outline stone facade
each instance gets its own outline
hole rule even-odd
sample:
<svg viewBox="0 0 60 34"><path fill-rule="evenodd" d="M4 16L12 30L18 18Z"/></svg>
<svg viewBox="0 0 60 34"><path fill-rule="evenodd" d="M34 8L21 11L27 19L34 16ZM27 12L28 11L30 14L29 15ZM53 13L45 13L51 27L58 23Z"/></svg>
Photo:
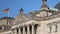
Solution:
<svg viewBox="0 0 60 34"><path fill-rule="evenodd" d="M46 0L42 0L42 4L41 9L40 11L35 11L31 12L28 14L26 14L24 13L22 8L20 9L20 13L18 14L16 18L12 19L10 18L6 18L0 19L0 34L59 34L60 32L60 12L54 11L55 10L50 10L46 3L48 1ZM5 29L5 25L7 28L8 29Z"/></svg>

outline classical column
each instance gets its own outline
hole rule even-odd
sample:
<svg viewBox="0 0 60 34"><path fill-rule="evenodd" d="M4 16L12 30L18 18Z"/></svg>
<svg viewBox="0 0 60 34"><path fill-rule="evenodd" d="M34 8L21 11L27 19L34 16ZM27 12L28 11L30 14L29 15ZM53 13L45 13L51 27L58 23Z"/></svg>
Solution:
<svg viewBox="0 0 60 34"><path fill-rule="evenodd" d="M13 32L13 34L17 34L17 29L14 29Z"/></svg>
<svg viewBox="0 0 60 34"><path fill-rule="evenodd" d="M19 28L19 34L21 34L21 28Z"/></svg>
<svg viewBox="0 0 60 34"><path fill-rule="evenodd" d="M25 27L23 27L23 34L26 34L25 29Z"/></svg>
<svg viewBox="0 0 60 34"><path fill-rule="evenodd" d="M40 28L40 24L38 24L36 34L40 34L41 32Z"/></svg>
<svg viewBox="0 0 60 34"><path fill-rule="evenodd" d="M45 34L45 30L44 32L45 28L45 24L44 26L45 23L43 22L39 25L41 25L40 28L40 34Z"/></svg>
<svg viewBox="0 0 60 34"><path fill-rule="evenodd" d="M34 25L32 25L32 34L34 34Z"/></svg>
<svg viewBox="0 0 60 34"><path fill-rule="evenodd" d="M30 34L29 24L27 27L27 34Z"/></svg>

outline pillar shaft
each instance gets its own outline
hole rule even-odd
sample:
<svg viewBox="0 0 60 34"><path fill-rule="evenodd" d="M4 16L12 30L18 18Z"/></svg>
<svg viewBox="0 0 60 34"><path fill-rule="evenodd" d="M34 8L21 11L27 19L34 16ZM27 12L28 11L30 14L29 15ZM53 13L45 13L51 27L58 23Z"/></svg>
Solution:
<svg viewBox="0 0 60 34"><path fill-rule="evenodd" d="M37 30L36 34L40 34L41 33L40 30L41 32L40 28L40 24L38 24L37 29Z"/></svg>
<svg viewBox="0 0 60 34"><path fill-rule="evenodd" d="M19 28L19 34L21 34L21 28Z"/></svg>
<svg viewBox="0 0 60 34"><path fill-rule="evenodd" d="M28 25L27 28L27 34L30 34L30 30Z"/></svg>
<svg viewBox="0 0 60 34"><path fill-rule="evenodd" d="M25 32L25 27L23 27L23 34L27 34Z"/></svg>
<svg viewBox="0 0 60 34"><path fill-rule="evenodd" d="M17 34L17 29L14 29L13 32L13 34Z"/></svg>
<svg viewBox="0 0 60 34"><path fill-rule="evenodd" d="M34 34L34 25L32 25L32 34Z"/></svg>

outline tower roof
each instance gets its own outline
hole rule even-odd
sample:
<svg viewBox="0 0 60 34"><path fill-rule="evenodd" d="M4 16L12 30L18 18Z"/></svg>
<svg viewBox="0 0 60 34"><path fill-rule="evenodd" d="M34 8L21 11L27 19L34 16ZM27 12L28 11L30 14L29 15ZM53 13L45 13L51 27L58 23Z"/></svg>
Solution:
<svg viewBox="0 0 60 34"><path fill-rule="evenodd" d="M48 7L46 2L48 1L46 0L42 0L42 3L41 10L48 10L50 8Z"/></svg>
<svg viewBox="0 0 60 34"><path fill-rule="evenodd" d="M47 4L43 3L41 9L43 7L47 7L48 8Z"/></svg>
<svg viewBox="0 0 60 34"><path fill-rule="evenodd" d="M42 7L47 7L48 9L47 2L46 4L47 0L42 0Z"/></svg>

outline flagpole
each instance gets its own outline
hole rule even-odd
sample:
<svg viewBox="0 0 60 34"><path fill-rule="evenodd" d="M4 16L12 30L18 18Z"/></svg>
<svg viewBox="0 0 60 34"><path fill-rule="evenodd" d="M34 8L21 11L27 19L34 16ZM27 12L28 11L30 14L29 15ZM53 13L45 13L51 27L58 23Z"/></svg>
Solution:
<svg viewBox="0 0 60 34"><path fill-rule="evenodd" d="M7 17L8 17L7 21L7 25L8 25L9 17L9 8L4 10L3 11L3 12L7 12Z"/></svg>
<svg viewBox="0 0 60 34"><path fill-rule="evenodd" d="M9 10L8 12L8 18L9 16Z"/></svg>
<svg viewBox="0 0 60 34"><path fill-rule="evenodd" d="M8 26L9 16L9 12L8 10L8 15L7 24Z"/></svg>

